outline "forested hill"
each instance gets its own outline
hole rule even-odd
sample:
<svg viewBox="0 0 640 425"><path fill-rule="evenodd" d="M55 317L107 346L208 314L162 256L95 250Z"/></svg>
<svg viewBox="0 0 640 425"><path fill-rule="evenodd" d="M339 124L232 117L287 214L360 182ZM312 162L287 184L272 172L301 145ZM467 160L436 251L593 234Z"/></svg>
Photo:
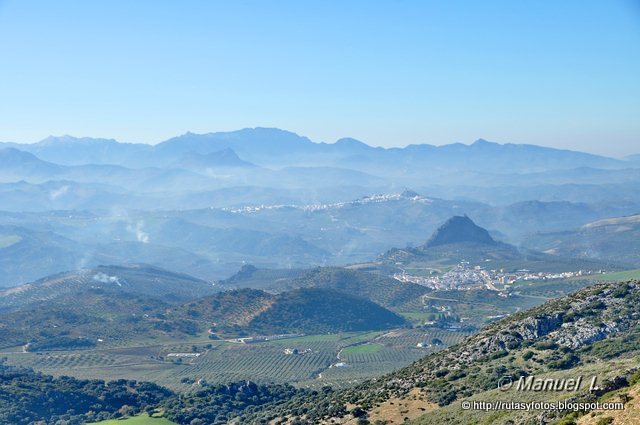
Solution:
<svg viewBox="0 0 640 425"><path fill-rule="evenodd" d="M225 292L191 302L176 309L167 316L173 320L194 320L210 326L210 331L220 337L254 335L269 335L283 333L319 333L386 329L406 325L405 319L381 306L366 299L329 289L319 288L301 288L274 295L258 290L244 289Z"/></svg>
<svg viewBox="0 0 640 425"><path fill-rule="evenodd" d="M401 282L389 277L345 268L333 267L322 267L313 269L299 278L294 280L290 285L302 287L325 288L368 299L387 308L397 309L416 300L429 291L426 287L408 282Z"/></svg>
<svg viewBox="0 0 640 425"><path fill-rule="evenodd" d="M72 425L136 414L146 409L150 409L174 394L170 391L152 383L127 380L119 380L106 383L101 380L80 380L69 377L56 378L24 369L17 369L0 365L0 425L51 424L67 424Z"/></svg>

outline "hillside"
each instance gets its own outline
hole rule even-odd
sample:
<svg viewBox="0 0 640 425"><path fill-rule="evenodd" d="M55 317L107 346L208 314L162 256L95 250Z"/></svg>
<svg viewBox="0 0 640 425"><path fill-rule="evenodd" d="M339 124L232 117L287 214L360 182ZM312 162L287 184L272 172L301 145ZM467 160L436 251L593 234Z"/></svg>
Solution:
<svg viewBox="0 0 640 425"><path fill-rule="evenodd" d="M113 266L101 266L96 268L58 274L35 282L0 291L0 346L9 347L28 344L28 351L92 348L104 342L110 344L142 337L151 338L162 336L183 337L195 334L201 328L190 321L172 321L165 318L164 313L174 305L217 292L217 288L210 283L185 275L145 265L132 265L127 267Z"/></svg>
<svg viewBox="0 0 640 425"><path fill-rule="evenodd" d="M615 389L628 386L637 367L635 360L640 353L640 283L636 282L599 284L497 322L458 344L379 379L372 380L351 389L294 400L271 411L248 416L246 420L256 420L266 414L289 418L300 417L303 423L328 423L330 417L338 423L355 423L355 416L367 418L371 423L385 419L395 423L404 422L405 418L420 418L417 423L425 424L438 423L467 424L491 417L491 423L500 424L523 423L535 419L548 424L572 412L556 411L503 411L498 414L461 410L458 400L497 399L520 400L525 397L550 400L549 393L519 393L512 389L497 390L501 377L510 376L515 380L521 376L557 376L598 375L602 386L594 392L578 391L552 395L555 401L570 397L574 400L588 401Z"/></svg>
<svg viewBox="0 0 640 425"><path fill-rule="evenodd" d="M0 268L3 272L0 276L0 287L9 287L31 282L53 274L86 268L93 268L103 264L126 266L133 263L150 264L157 268L169 269L209 278L220 266L210 259L181 248L180 243L189 236L192 229L187 227L173 246L169 244L149 243L149 236L140 226L125 222L115 223L110 219L106 219L104 224L100 224L96 215L89 212L54 211L46 214L36 214L33 222L22 225L0 225ZM18 216L20 220L30 221L29 215L24 213L13 213L4 219L12 223ZM55 231L51 230L57 220L67 220L72 223L70 227L65 225ZM104 226L109 227L110 237L103 236ZM190 247L198 248L199 239L195 239ZM259 241L255 245L262 247L266 244ZM71 230L77 223L82 223L77 229Z"/></svg>
<svg viewBox="0 0 640 425"><path fill-rule="evenodd" d="M174 303L207 295L219 291L213 284L184 274L177 273L146 265L131 265L127 266L101 266L94 268L62 273L47 277L34 282L6 289L0 291L0 311L24 308L29 305L58 300L72 299L75 294L91 289L104 289L139 295L145 295L150 296Z"/></svg>
<svg viewBox="0 0 640 425"><path fill-rule="evenodd" d="M554 255L614 261L634 266L640 266L640 214L628 216L604 219L586 224L575 230L560 232L535 234L527 241L527 246L550 253Z"/></svg>
<svg viewBox="0 0 640 425"><path fill-rule="evenodd" d="M609 208L594 208L589 205L575 205L565 208L560 205L547 205L537 220L528 220L530 208L507 209L464 200L444 200L397 190L369 189L351 185L328 186L321 190L299 189L278 189L263 181L263 186L225 182L225 188L210 184L202 191L189 184L190 191L172 192L181 186L169 184L161 188L136 191L127 183L126 188L104 183L83 183L65 179L40 184L22 183L0 184L0 205L14 213L0 213L0 266L5 272L0 278L0 286L11 286L36 280L54 273L106 264L144 263L189 274L204 279L222 279L231 275L243 264L249 263L261 268L280 269L363 263L394 247L420 247L446 219L466 213L497 240L518 243L520 235L538 231L553 231L585 223L604 217L633 213L640 210L632 204L609 203ZM158 181L153 177L135 177L135 181ZM493 246L497 254L505 255L499 246ZM49 209L63 210L42 213ZM16 212L26 210L37 213ZM558 257L548 256L556 262Z"/></svg>
<svg viewBox="0 0 640 425"><path fill-rule="evenodd" d="M246 333L245 329L252 320L273 305L276 301L275 296L259 290L242 289L222 292L214 295L199 299L177 307L171 312L169 317L173 320L189 320L201 322L216 332L227 333L239 332Z"/></svg>
<svg viewBox="0 0 640 425"><path fill-rule="evenodd" d="M110 344L142 338L152 338L160 336L179 338L194 334L199 329L188 322L169 322L163 319L162 313L171 306L158 298L110 288L88 288L49 300L32 304L0 313L0 348L30 345L24 347L28 351L71 350L93 348L105 343Z"/></svg>
<svg viewBox="0 0 640 425"><path fill-rule="evenodd" d="M26 350L33 351L93 348L100 344L170 336L177 340L210 333L219 337L232 337L297 333L314 334L376 330L407 326L406 319L367 299L325 288L299 288L274 295L260 290L244 289L227 291L205 296L217 291L210 284L185 276L147 267L136 266L127 268L105 267L60 275L0 292L0 347L12 347L28 344Z"/></svg>
<svg viewBox="0 0 640 425"><path fill-rule="evenodd" d="M325 267L313 269L304 275L291 281L290 286L295 287L318 288L329 289L368 299L380 305L396 310L412 308L412 304L418 301L420 297L429 291L427 288L413 283L404 283L382 275L344 268Z"/></svg>
<svg viewBox="0 0 640 425"><path fill-rule="evenodd" d="M13 225L0 225L0 268L2 272L0 278L0 288L25 283L58 272L62 269L70 270L75 269L85 254L76 242L51 231L40 231Z"/></svg>
<svg viewBox="0 0 640 425"><path fill-rule="evenodd" d="M210 331L220 337L296 333L305 333L309 334L387 329L406 325L405 320L394 313L368 300L331 290L318 288L301 288L274 295L259 290L245 289L224 292L189 303L167 314L167 318L174 322L193 320L209 327Z"/></svg>
<svg viewBox="0 0 640 425"><path fill-rule="evenodd" d="M392 278L376 273L370 273L353 268L331 267L319 267L311 269L266 269L258 268L252 265L245 265L235 274L227 279L220 281L219 286L227 288L250 288L261 289L275 293L300 288L317 288L333 290L354 296L367 299L375 303L395 311L410 310L415 308L421 296L428 292L428 288L412 283L404 283Z"/></svg>
<svg viewBox="0 0 640 425"><path fill-rule="evenodd" d="M56 378L34 372L30 370L5 367L0 363L0 425L25 425L37 423L68 423L79 424L121 417L123 413L136 414L148 407L152 408L174 394L170 391L153 383L122 380L107 382L103 380L80 380L68 377Z"/></svg>
<svg viewBox="0 0 640 425"><path fill-rule="evenodd" d="M262 289L262 290L278 292L289 286L292 280L306 274L309 271L302 269L270 269L258 268L249 264L245 264L233 275L217 283L223 287L232 289L243 288Z"/></svg>
<svg viewBox="0 0 640 425"><path fill-rule="evenodd" d="M40 159L33 154L11 147L0 149L0 180L5 181L9 181L16 176L42 177L60 174L65 170L65 167L49 162Z"/></svg>
<svg viewBox="0 0 640 425"><path fill-rule="evenodd" d="M333 290L321 288L302 288L277 295L277 301L269 308L250 322L249 327L263 333L274 333L279 329L283 329L289 332L310 333L327 333L361 331L386 329L408 325L406 321L400 316L370 301Z"/></svg>

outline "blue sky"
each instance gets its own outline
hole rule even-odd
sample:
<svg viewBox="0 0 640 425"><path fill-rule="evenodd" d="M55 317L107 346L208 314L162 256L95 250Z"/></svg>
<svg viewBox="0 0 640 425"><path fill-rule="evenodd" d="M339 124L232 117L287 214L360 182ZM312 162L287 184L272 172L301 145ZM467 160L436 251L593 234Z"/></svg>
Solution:
<svg viewBox="0 0 640 425"><path fill-rule="evenodd" d="M499 142L531 143L618 156L640 152L640 3L636 0L566 1L234 1L0 1L0 141L33 142L52 134L115 138L119 140L154 143L184 132L222 131L257 126L280 127L308 136L313 140L331 142L346 135L380 146L402 146L412 143L469 143L480 137Z"/></svg>

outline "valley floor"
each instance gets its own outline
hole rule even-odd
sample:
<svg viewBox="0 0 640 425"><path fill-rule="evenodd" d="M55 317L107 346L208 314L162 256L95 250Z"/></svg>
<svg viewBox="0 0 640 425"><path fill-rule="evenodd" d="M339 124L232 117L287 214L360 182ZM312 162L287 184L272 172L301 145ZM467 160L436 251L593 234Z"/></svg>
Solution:
<svg viewBox="0 0 640 425"><path fill-rule="evenodd" d="M337 387L354 384L370 377L378 376L406 365L426 355L461 341L468 333L434 329L399 329L391 331L314 335L252 343L242 343L208 339L204 336L182 341L166 341L150 340L119 346L107 346L95 349L68 351L24 352L20 346L0 352L0 356L8 358L5 364L28 367L56 376L66 375L87 379L131 379L152 381L178 391L188 391L201 380L211 383L225 383L243 380L262 382L288 383L301 387L320 387L326 385ZM435 339L441 341L443 345L431 343Z"/></svg>

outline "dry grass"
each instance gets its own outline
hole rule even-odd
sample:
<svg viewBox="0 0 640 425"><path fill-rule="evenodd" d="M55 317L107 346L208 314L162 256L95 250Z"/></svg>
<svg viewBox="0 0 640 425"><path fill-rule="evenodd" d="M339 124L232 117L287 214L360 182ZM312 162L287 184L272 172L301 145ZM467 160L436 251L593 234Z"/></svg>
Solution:
<svg viewBox="0 0 640 425"><path fill-rule="evenodd" d="M439 408L437 404L427 401L426 398L419 388L413 388L407 395L402 398L393 398L381 404L370 412L368 418L372 424L377 420L389 421L390 424L401 424L405 422L405 418L412 420L417 418L427 413Z"/></svg>
<svg viewBox="0 0 640 425"><path fill-rule="evenodd" d="M624 401L621 396L624 394L631 398L625 405L625 410L617 411L610 410L606 411L598 410L592 412L582 417L577 421L578 425L596 425L600 421L606 418L613 418L612 425L636 425L640 423L640 385L636 385L628 391L625 390L606 400L606 402L617 402Z"/></svg>

